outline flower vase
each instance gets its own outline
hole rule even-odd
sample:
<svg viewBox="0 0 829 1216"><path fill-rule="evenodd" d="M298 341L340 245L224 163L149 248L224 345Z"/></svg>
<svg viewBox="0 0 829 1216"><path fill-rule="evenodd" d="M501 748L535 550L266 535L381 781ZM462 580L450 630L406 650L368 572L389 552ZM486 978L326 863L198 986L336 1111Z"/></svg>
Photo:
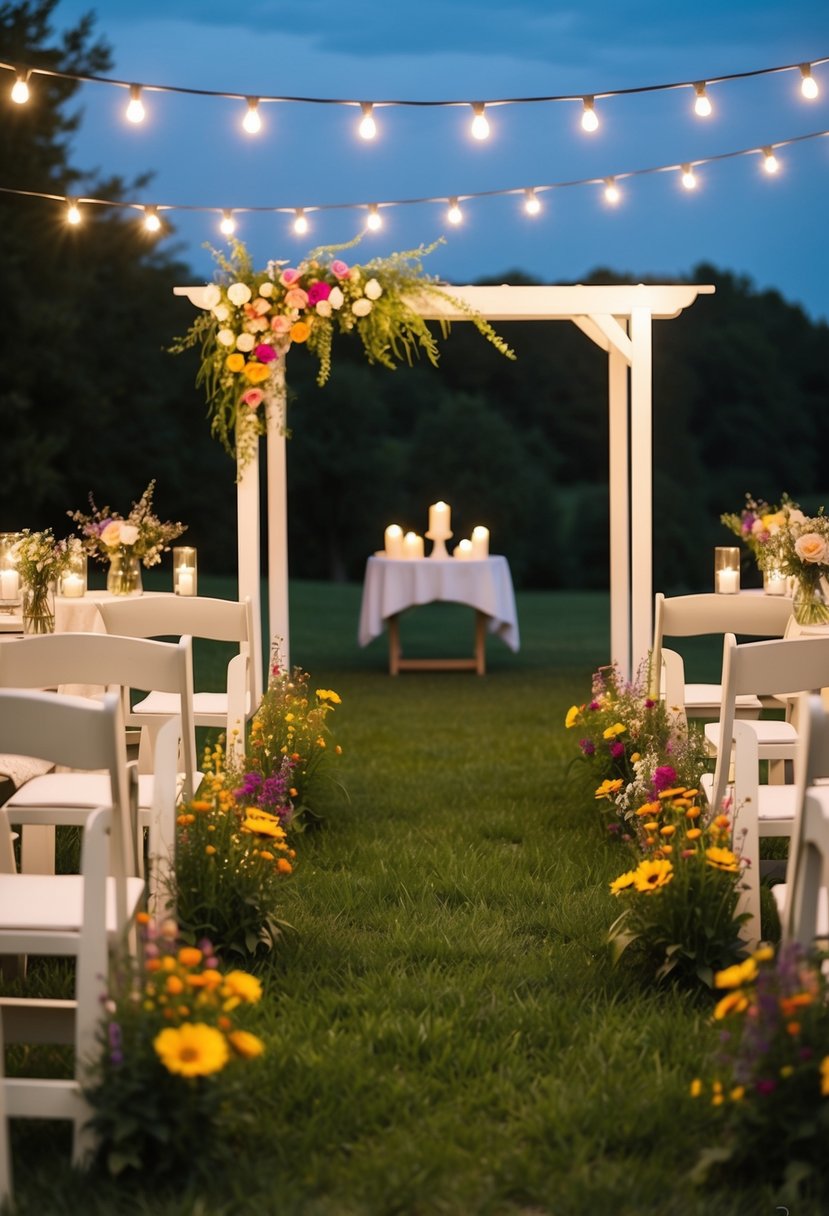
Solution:
<svg viewBox="0 0 829 1216"><path fill-rule="evenodd" d="M813 625L823 625L829 623L829 605L822 579L809 580L799 579L795 588L793 600L793 614L797 623L804 626Z"/></svg>
<svg viewBox="0 0 829 1216"><path fill-rule="evenodd" d="M143 594L143 588L140 562L138 557L131 554L113 554L110 560L110 565L107 577L107 591L113 595L120 596L139 595Z"/></svg>
<svg viewBox="0 0 829 1216"><path fill-rule="evenodd" d="M23 633L29 635L49 634L55 632L55 582L43 582L31 583L25 582L21 587Z"/></svg>

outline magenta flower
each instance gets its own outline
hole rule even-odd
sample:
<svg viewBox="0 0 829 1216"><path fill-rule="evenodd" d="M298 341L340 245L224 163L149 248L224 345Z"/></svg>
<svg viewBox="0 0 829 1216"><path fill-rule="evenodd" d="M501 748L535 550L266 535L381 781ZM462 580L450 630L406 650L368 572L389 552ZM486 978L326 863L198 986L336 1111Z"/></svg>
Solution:
<svg viewBox="0 0 829 1216"><path fill-rule="evenodd" d="M313 307L320 301L328 299L332 289L330 284L321 281L310 284L307 292L308 304Z"/></svg>
<svg viewBox="0 0 829 1216"><path fill-rule="evenodd" d="M585 756L592 756L595 752L595 744L589 739L583 739L579 741L579 746Z"/></svg>
<svg viewBox="0 0 829 1216"><path fill-rule="evenodd" d="M675 769L671 765L658 766L653 774L652 783L653 787L656 792L669 788L676 783L677 777Z"/></svg>
<svg viewBox="0 0 829 1216"><path fill-rule="evenodd" d="M271 362L278 358L278 354L272 345L265 343L261 343L255 349L254 354L259 361L266 364Z"/></svg>
<svg viewBox="0 0 829 1216"><path fill-rule="evenodd" d="M615 760L623 756L625 751L624 744L617 740L611 743L609 750L611 755Z"/></svg>
<svg viewBox="0 0 829 1216"><path fill-rule="evenodd" d="M333 261L330 266L330 269L333 274L338 280L342 280L348 277L350 272L349 266L344 262L338 259Z"/></svg>

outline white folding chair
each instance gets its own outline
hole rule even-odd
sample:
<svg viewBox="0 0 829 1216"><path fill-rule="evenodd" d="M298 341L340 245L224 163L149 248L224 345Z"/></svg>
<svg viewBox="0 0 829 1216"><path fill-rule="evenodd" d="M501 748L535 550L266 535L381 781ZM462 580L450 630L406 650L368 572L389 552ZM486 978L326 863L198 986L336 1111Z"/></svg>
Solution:
<svg viewBox="0 0 829 1216"><path fill-rule="evenodd" d="M234 601L203 597L161 596L127 598L99 603L99 610L108 633L143 638L154 638L186 633L193 637L236 644L238 651L228 663L225 692L195 691L193 703L195 726L226 730L228 756L239 761L244 757L246 723L258 709L262 696L262 674L253 658L253 613L250 599ZM134 705L129 720L130 724L144 725L171 711L169 695L155 692Z"/></svg>
<svg viewBox="0 0 829 1216"><path fill-rule="evenodd" d="M651 657L651 696L657 697L662 694L674 713L683 710L686 717L718 717L722 700L722 684L686 683L684 661L676 651L662 648L664 639L731 633L748 637L776 638L783 637L791 616L792 602L790 598L757 594L724 595L715 593L667 597L661 592L655 595L654 636ZM758 717L763 706L759 698L751 694L740 695L737 705L738 717Z"/></svg>
<svg viewBox="0 0 829 1216"><path fill-rule="evenodd" d="M170 770L169 749L179 749L179 740L166 732L163 757L155 757L161 744L158 728L172 720L179 734L183 770L179 782L181 797L192 798L200 776L196 769L196 749L192 707L192 640L186 636L174 643L90 633L67 633L26 638L0 647L0 688L41 688L78 683L120 687L125 718L130 687L157 690L169 697L169 716L156 718L153 771L138 777L138 798L142 824L148 828L150 856L157 859L151 882L155 898L170 863L174 808L176 799L175 776L178 764L174 757L172 767L174 785L171 796L165 779ZM23 830L22 867L28 873L45 873L54 870L54 830L51 809L55 806L76 807L76 822L82 822L89 809L101 804L107 797L107 776L85 772L54 772L36 776L19 787L5 805L13 823L19 822L19 811L26 810L28 826ZM38 809L45 826L36 829ZM160 773L165 784L157 788Z"/></svg>
<svg viewBox="0 0 829 1216"><path fill-rule="evenodd" d="M74 1074L71 1079L7 1077L2 1081L6 1117L69 1119L73 1125L73 1161L82 1163L93 1144L87 1124L90 1112L81 1090L85 1069L96 1054L102 994L107 984L110 953L128 943L130 927L146 890L132 863L135 843L135 795L128 778L123 716L119 694L106 693L101 702L46 692L0 690L0 746L16 754L41 756L57 764L106 771L110 788L105 802L87 815L83 828L81 874L35 875L16 872L11 826L5 806L0 807L0 953L60 956L76 959L73 1000L1 999L5 1042L71 1042L74 1046ZM52 809L56 822L74 822L75 810ZM7 1123L4 1119L0 1132L8 1159ZM0 1191L9 1189L8 1179L0 1181Z"/></svg>

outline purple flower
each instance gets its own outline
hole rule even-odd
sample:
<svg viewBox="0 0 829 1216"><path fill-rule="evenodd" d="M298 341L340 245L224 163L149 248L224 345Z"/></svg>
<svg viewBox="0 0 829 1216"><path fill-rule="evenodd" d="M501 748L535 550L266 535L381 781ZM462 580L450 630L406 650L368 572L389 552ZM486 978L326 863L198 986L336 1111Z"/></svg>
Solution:
<svg viewBox="0 0 829 1216"><path fill-rule="evenodd" d="M676 772L672 766L668 765L664 765L656 768L652 780L653 789L658 792L668 788L675 784L677 777Z"/></svg>
<svg viewBox="0 0 829 1216"><path fill-rule="evenodd" d="M579 741L579 746L585 756L592 756L595 752L595 744L589 739L586 738Z"/></svg>
<svg viewBox="0 0 829 1216"><path fill-rule="evenodd" d="M653 707L658 703L649 697L644 700L644 707L647 709L655 708Z"/></svg>
<svg viewBox="0 0 829 1216"><path fill-rule="evenodd" d="M117 1065L123 1064L122 1039L121 1029L118 1023L113 1021L108 1024L108 1038L110 1053L110 1060L112 1064Z"/></svg>
<svg viewBox="0 0 829 1216"><path fill-rule="evenodd" d="M618 759L624 755L625 749L624 744L617 740L610 744L609 750L611 755L614 759Z"/></svg>

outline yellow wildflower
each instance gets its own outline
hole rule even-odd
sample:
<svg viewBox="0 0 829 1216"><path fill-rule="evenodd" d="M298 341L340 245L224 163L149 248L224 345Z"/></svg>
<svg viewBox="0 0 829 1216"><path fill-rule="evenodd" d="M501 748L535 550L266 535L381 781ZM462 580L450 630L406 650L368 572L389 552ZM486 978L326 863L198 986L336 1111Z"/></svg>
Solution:
<svg viewBox="0 0 829 1216"><path fill-rule="evenodd" d="M739 860L735 854L729 849L715 846L706 849L706 859L709 865L716 869L727 872L734 873L739 872Z"/></svg>
<svg viewBox="0 0 829 1216"><path fill-rule="evenodd" d="M690 1096L694 1098L698 1097L701 1095L703 1088L703 1083L699 1078L695 1078L690 1085Z"/></svg>
<svg viewBox="0 0 829 1216"><path fill-rule="evenodd" d="M638 892L651 892L669 883L673 878L673 866L669 860L659 859L642 861L635 872L635 887Z"/></svg>
<svg viewBox="0 0 829 1216"><path fill-rule="evenodd" d="M227 1035L228 1040L235 1053L245 1059L252 1059L264 1053L265 1045L259 1037L247 1031L241 1030L234 1030Z"/></svg>
<svg viewBox="0 0 829 1216"><path fill-rule="evenodd" d="M177 1028L168 1027L159 1032L153 1042L154 1049L165 1067L171 1073L190 1077L211 1075L221 1070L227 1062L229 1056L227 1043L220 1031L203 1023L185 1023Z"/></svg>
<svg viewBox="0 0 829 1216"><path fill-rule="evenodd" d="M615 895L635 884L636 878L636 871L629 871L619 876L609 884L611 892Z"/></svg>
<svg viewBox="0 0 829 1216"><path fill-rule="evenodd" d="M223 995L235 996L248 1003L255 1003L259 1001L262 995L262 986L258 978L246 972L239 970L233 970L225 976L222 991Z"/></svg>
<svg viewBox="0 0 829 1216"><path fill-rule="evenodd" d="M731 1013L736 1012L740 1013L745 1011L748 1006L749 1002L744 992L737 990L728 993L719 1001L715 1007L713 1015L715 1020L721 1020Z"/></svg>
<svg viewBox="0 0 829 1216"><path fill-rule="evenodd" d="M741 963L733 965L714 974L714 987L719 988L735 988L754 980L757 974L757 964L752 956Z"/></svg>
<svg viewBox="0 0 829 1216"><path fill-rule="evenodd" d="M565 720L565 727L569 729L575 726L580 721L583 707L573 705L567 712Z"/></svg>
<svg viewBox="0 0 829 1216"><path fill-rule="evenodd" d="M605 779L596 790L594 795L596 799L605 798L610 798L611 795L621 789L623 782L621 779Z"/></svg>
<svg viewBox="0 0 829 1216"><path fill-rule="evenodd" d="M335 705L341 704L341 698L335 691L327 689L316 689L316 695L319 700L328 701Z"/></svg>
<svg viewBox="0 0 829 1216"><path fill-rule="evenodd" d="M603 731L603 738L607 740L612 740L622 733L625 733L627 728L623 723L617 722Z"/></svg>

